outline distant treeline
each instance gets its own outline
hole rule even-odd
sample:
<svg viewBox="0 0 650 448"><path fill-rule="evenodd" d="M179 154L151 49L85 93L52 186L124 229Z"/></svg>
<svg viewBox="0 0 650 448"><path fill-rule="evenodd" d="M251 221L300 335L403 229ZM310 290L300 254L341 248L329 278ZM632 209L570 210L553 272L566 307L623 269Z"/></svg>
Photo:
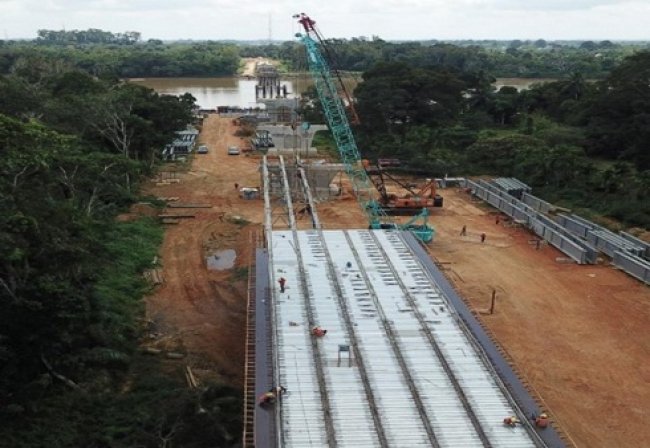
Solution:
<svg viewBox="0 0 650 448"><path fill-rule="evenodd" d="M444 67L463 72L484 72L496 77L526 77L530 78L545 77L558 78L572 72L580 72L587 78L603 78L626 57L639 50L650 48L650 43L616 44L609 41L594 42L590 41L562 44L542 40L532 41L465 41L450 43L433 41L421 42L388 42L376 37L370 40L361 38L327 40L334 57L333 64L340 70L364 72L379 63L395 62L423 68ZM240 48L239 54L246 57L263 56L279 59L285 62L290 71L303 71L306 66L304 49L299 42L286 42L278 45L245 46Z"/></svg>
<svg viewBox="0 0 650 448"><path fill-rule="evenodd" d="M141 33L133 31L129 31L122 33L114 33L98 29L78 30L72 30L68 31L64 30L50 30L42 29L37 32L38 37L36 42L47 44L122 44L129 45L140 41L141 37Z"/></svg>
<svg viewBox="0 0 650 448"><path fill-rule="evenodd" d="M143 43L139 32L113 33L96 29L67 31L39 30L37 39L30 41L0 41L0 73L8 73L13 65L25 58L36 57L82 69L99 76L142 77L225 76L235 75L240 66L240 58L260 56L280 60L288 71L301 71L306 69L304 47L297 41L275 42L271 44L255 44L232 41L222 42L165 42L153 38ZM444 67L464 72L481 71L496 77L563 77L566 73L579 72L586 78L603 78L626 57L641 49L649 48L650 43L617 43L609 41L547 41L543 39L522 41L470 40L446 42L436 40L413 42L390 42L374 38L331 39L327 41L336 56L336 69L362 72L381 62L398 62L421 68Z"/></svg>
<svg viewBox="0 0 650 448"><path fill-rule="evenodd" d="M81 69L96 76L125 78L134 77L180 77L227 76L235 74L239 68L240 58L238 49L235 45L211 42L180 44L164 44L158 41L128 45L117 43L93 44L53 45L38 41L0 42L0 74L10 73L13 67L28 64L34 60L62 67Z"/></svg>

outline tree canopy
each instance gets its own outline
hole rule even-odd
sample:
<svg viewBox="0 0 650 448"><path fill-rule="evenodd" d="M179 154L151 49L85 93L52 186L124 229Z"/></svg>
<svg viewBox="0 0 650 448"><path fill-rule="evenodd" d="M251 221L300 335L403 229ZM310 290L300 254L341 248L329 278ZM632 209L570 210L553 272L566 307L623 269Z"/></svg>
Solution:
<svg viewBox="0 0 650 448"><path fill-rule="evenodd" d="M187 391L181 376L166 373L152 361L143 362L136 349L141 330L142 297L148 288L140 273L151 266L162 238L161 224L146 218L121 223L115 218L138 198L138 185L143 176L152 173L164 144L191 121L194 99L188 95L180 97L161 95L147 88L113 80L99 79L85 72L62 65L49 65L36 58L26 60L10 75L0 76L0 219L0 437L8 447L31 448L44 445L62 447L158 447L165 439L186 447L235 446L238 440L241 400L236 390L213 383L200 391Z"/></svg>
<svg viewBox="0 0 650 448"><path fill-rule="evenodd" d="M460 175L488 173L505 176L517 176L537 188L551 200L567 201L575 205L589 207L628 223L647 226L650 221L650 206L644 195L647 191L650 162L650 52L639 52L627 58L600 82L587 82L581 72L573 72L558 81L543 83L521 92L510 86L503 86L497 92L491 85L492 78L484 72L468 72L440 67L424 69L402 63L381 63L366 71L355 93L361 124L355 128L363 157L398 157L417 171L427 170L430 176L442 176L451 172Z"/></svg>

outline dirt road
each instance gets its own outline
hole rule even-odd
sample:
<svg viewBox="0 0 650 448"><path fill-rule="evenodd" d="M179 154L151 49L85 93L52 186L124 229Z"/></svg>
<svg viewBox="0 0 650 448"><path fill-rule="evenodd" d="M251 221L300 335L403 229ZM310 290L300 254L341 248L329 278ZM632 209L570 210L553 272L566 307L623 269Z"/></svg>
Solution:
<svg viewBox="0 0 650 448"><path fill-rule="evenodd" d="M256 169L258 162L248 157L227 155L227 146L241 143L233 134L235 127L229 121L210 114L198 139L209 147L209 154L195 155L189 172L179 175L181 183L161 186L149 185L146 189L148 193L160 197L179 197L178 203L209 203L213 208L181 209L168 209L168 213L190 212L196 214L195 218L181 220L178 225L168 226L161 251L164 281L147 300L147 317L154 322L156 331L162 336L152 344L156 347L188 352L190 362L195 368L213 372L233 385L241 385L243 372L246 281L245 271L248 261L250 231L258 229L263 217L262 203L240 199L234 186L257 186L259 182ZM236 253L235 268L228 270L216 271L207 269L206 258L219 249L234 249ZM237 215L251 224L238 224Z"/></svg>
<svg viewBox="0 0 650 448"><path fill-rule="evenodd" d="M552 419L581 447L650 447L650 426L644 421L650 409L650 289L610 266L579 266L555 261L563 255L548 245L536 250L532 235L524 230L497 224L492 210L456 190L448 189L441 192L445 198L445 208L434 212L431 220L438 234L429 249L476 313L488 308L492 289L497 291L496 313L478 316L515 362L517 370L528 381L551 412ZM236 385L242 381L246 284L241 269L246 266L249 235L263 220L262 202L239 199L233 186L259 186L258 159L242 156L226 156L226 146L239 143L230 120L209 116L199 139L210 147L210 154L196 156L189 172L181 176L182 183L149 188L149 192L158 196L179 196L181 202L209 202L213 209L192 209L198 215L168 228L161 253L166 283L147 300L147 314L169 339L189 353L191 362L213 370ZM366 228L366 220L352 197L317 205L321 220L326 228ZM206 268L206 250L229 248L237 250L236 269L212 272ZM251 223L243 226L229 220L237 214ZM467 237L458 235L463 225L467 226ZM480 243L480 233L486 233L486 243Z"/></svg>

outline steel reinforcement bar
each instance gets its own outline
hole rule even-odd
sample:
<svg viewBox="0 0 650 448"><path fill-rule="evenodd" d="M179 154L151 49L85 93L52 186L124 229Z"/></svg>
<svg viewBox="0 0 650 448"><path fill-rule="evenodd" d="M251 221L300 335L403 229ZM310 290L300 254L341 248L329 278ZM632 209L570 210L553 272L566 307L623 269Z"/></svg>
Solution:
<svg viewBox="0 0 650 448"><path fill-rule="evenodd" d="M387 265L403 291L408 302L414 311L414 313L426 337L439 360L447 376L451 382L478 436L485 447L493 447L476 415L470 404L468 399L439 345L435 339L431 330L427 324L425 318L420 311L416 301L402 280L386 252L377 238L374 232L370 231L373 240L386 261Z"/></svg>
<svg viewBox="0 0 650 448"><path fill-rule="evenodd" d="M272 237L272 224L273 226L270 196L271 192L270 180L268 166L268 159L264 155L262 165L264 206L265 214L264 229L267 252L269 261L273 260ZM270 311L272 324L271 335L271 341L273 349L272 354L272 359L273 381L274 385L280 385L277 353L274 347L278 347L277 340L278 340L277 329L275 325L277 321L275 314L276 300L275 296L272 292L272 288L269 288L269 298L271 302ZM275 408L275 443L280 448L283 444L282 403L281 400ZM271 261L268 264L268 280L270 285L274 284L273 272Z"/></svg>
<svg viewBox="0 0 650 448"><path fill-rule="evenodd" d="M343 291L340 284L334 268L334 262L325 240L322 229L318 229L319 238L326 258L326 262L331 283L335 290L337 300L346 328L350 341L351 348L358 363L359 374L362 380L365 395L368 401L373 421L378 437L380 443L383 448L387 448L390 446L380 417L377 404L373 393L372 388L363 356L359 348L358 340L348 308L343 295Z"/></svg>
<svg viewBox="0 0 650 448"><path fill-rule="evenodd" d="M289 185L284 163L284 159L280 155L280 164L286 204L289 211L294 250L296 254L300 277L299 282L301 291L304 298L307 317L309 324L309 329L313 328L316 324L313 313L313 308L308 287L306 281L307 276L299 243L295 221ZM310 337L313 356L323 412L325 426L329 448L336 448L337 444L329 397L324 373L323 362L317 340Z"/></svg>
<svg viewBox="0 0 650 448"><path fill-rule="evenodd" d="M303 190L307 198L308 203L313 226L314 229L322 229L321 225L316 209L315 204L307 178L306 174L303 168L299 166L299 171L300 177L302 182Z"/></svg>
<svg viewBox="0 0 650 448"><path fill-rule="evenodd" d="M458 322L465 333L469 336L469 340L485 363L496 376L497 383L524 422L528 423L524 426L538 448L563 448L567 446L564 440L569 439L571 444L576 445L567 434L563 433L553 425L539 433L533 430L531 425L527 422L527 414L540 412L540 408L533 398L533 392L538 401L544 402L538 392L534 390L527 380L520 379L516 370L516 364L486 326L469 309L465 299L460 296L452 284L436 266L427 249L413 235L403 232L399 237L411 251L415 254L419 264L430 278L436 283L460 317Z"/></svg>
<svg viewBox="0 0 650 448"><path fill-rule="evenodd" d="M385 314L370 280L367 273L363 267L362 260L347 231L344 231L345 238L354 256L360 272L367 286L375 306L378 312L383 327L406 382L410 391L432 447L436 448L440 447L424 405L424 403L413 378L409 370L394 332ZM333 262L329 256L329 252L326 250L329 265L331 270L333 270ZM340 293L339 300L344 303L341 291L336 291ZM346 309L346 319L349 320L349 317ZM346 306L343 303L342 307Z"/></svg>

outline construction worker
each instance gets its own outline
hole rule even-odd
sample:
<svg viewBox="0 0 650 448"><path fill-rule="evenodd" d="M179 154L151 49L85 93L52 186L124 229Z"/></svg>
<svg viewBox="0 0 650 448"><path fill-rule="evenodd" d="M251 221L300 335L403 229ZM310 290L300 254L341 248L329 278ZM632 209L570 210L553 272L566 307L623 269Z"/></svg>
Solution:
<svg viewBox="0 0 650 448"><path fill-rule="evenodd" d="M278 282L280 286L280 292L283 293L285 292L285 286L286 280L284 277L280 277L278 281Z"/></svg>
<svg viewBox="0 0 650 448"><path fill-rule="evenodd" d="M503 423L508 426L513 427L515 427L521 421L515 416L509 416L505 418L504 417Z"/></svg>
<svg viewBox="0 0 650 448"><path fill-rule="evenodd" d="M264 406L274 404L276 400L286 393L287 389L282 386L274 386L268 391L261 395L258 401L260 406Z"/></svg>
<svg viewBox="0 0 650 448"><path fill-rule="evenodd" d="M319 338L324 336L327 334L327 330L322 329L320 326L316 326L311 330L312 335Z"/></svg>
<svg viewBox="0 0 650 448"><path fill-rule="evenodd" d="M539 428L543 429L549 426L549 419L547 414L546 413L542 413L537 417L535 419L535 425Z"/></svg>
<svg viewBox="0 0 650 448"><path fill-rule="evenodd" d="M461 236L466 236L467 232L466 224L465 226L464 224L461 230L460 235Z"/></svg>
<svg viewBox="0 0 650 448"><path fill-rule="evenodd" d="M486 235L485 233L481 233L480 237L481 239L481 243L484 243L486 239Z"/></svg>
<svg viewBox="0 0 650 448"><path fill-rule="evenodd" d="M276 386L271 389L275 393L276 397L280 397L286 393L287 391L287 389L283 386Z"/></svg>
<svg viewBox="0 0 650 448"><path fill-rule="evenodd" d="M269 391L267 392L266 392L260 396L258 402L260 406L264 406L272 404L274 404L276 400L276 395L273 391Z"/></svg>

